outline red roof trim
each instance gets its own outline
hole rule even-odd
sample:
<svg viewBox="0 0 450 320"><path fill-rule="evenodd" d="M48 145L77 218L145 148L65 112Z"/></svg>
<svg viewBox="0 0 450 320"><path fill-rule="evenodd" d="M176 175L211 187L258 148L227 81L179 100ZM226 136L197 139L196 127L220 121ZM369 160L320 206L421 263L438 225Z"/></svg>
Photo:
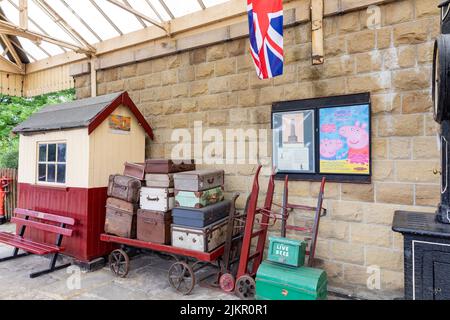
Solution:
<svg viewBox="0 0 450 320"><path fill-rule="evenodd" d="M145 131L152 140L154 139L153 131L152 129L142 114L134 103L129 96L127 92L125 92L119 96L106 108L99 114L98 114L90 124L88 128L88 133L91 134L99 125L105 121L110 114L118 107L121 105L127 106L137 119L139 124Z"/></svg>

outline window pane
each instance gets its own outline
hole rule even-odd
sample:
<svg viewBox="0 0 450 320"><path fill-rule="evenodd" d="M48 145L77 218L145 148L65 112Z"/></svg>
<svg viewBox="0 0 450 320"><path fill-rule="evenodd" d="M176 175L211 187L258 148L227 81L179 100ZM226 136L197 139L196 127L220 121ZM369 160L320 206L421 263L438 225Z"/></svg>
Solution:
<svg viewBox="0 0 450 320"><path fill-rule="evenodd" d="M47 145L45 144L41 145L39 145L39 160L40 162L44 162L46 161L47 149Z"/></svg>
<svg viewBox="0 0 450 320"><path fill-rule="evenodd" d="M60 183L65 183L66 179L66 165L64 164L58 164L57 167L57 182Z"/></svg>
<svg viewBox="0 0 450 320"><path fill-rule="evenodd" d="M48 147L48 162L56 162L56 144L49 144Z"/></svg>
<svg viewBox="0 0 450 320"><path fill-rule="evenodd" d="M54 164L50 164L48 165L47 166L47 182L55 182L55 171L56 169Z"/></svg>
<svg viewBox="0 0 450 320"><path fill-rule="evenodd" d="M66 144L58 144L58 162L66 162Z"/></svg>
<svg viewBox="0 0 450 320"><path fill-rule="evenodd" d="M46 165L44 164L39 164L38 169L38 181L45 182L46 180Z"/></svg>

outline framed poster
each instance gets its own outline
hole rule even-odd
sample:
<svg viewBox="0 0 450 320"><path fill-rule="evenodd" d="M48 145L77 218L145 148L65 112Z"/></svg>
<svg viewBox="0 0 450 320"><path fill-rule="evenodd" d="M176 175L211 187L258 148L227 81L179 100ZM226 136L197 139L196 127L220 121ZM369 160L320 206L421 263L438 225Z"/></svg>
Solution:
<svg viewBox="0 0 450 320"><path fill-rule="evenodd" d="M323 108L319 109L319 130L320 152L320 173L335 174L370 174L370 116L368 104L350 106Z"/></svg>
<svg viewBox="0 0 450 320"><path fill-rule="evenodd" d="M286 112L277 113L273 114L274 136L273 150L275 166L280 170L287 172L315 172L314 151L315 146L314 139L314 125L315 119L314 114L314 110L304 110L306 111Z"/></svg>
<svg viewBox="0 0 450 320"><path fill-rule="evenodd" d="M272 111L273 147L272 165L277 169L277 178L282 179L288 174L291 180L319 181L325 176L328 181L358 183L370 183L372 170L371 165L371 105L369 93L360 94L281 102L274 103Z"/></svg>

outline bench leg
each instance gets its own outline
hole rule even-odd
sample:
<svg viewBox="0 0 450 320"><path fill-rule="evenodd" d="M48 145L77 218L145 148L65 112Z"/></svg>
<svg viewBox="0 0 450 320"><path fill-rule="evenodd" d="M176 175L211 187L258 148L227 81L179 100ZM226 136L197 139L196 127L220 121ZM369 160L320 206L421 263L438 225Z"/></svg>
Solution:
<svg viewBox="0 0 450 320"><path fill-rule="evenodd" d="M30 274L30 278L36 278L43 275L48 274L68 267L72 264L70 263L59 266L56 266L56 264L58 255L57 253L53 255L50 262L49 268L41 271Z"/></svg>

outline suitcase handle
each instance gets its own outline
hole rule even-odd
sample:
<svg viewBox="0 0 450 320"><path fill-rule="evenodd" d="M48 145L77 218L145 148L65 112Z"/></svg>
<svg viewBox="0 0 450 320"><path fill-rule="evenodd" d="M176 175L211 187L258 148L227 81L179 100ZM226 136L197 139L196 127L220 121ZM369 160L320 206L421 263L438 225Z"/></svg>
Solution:
<svg viewBox="0 0 450 320"><path fill-rule="evenodd" d="M148 201L159 201L159 197L153 198L152 198L149 196L146 197Z"/></svg>
<svg viewBox="0 0 450 320"><path fill-rule="evenodd" d="M208 184L213 184L215 180L215 178L213 177L208 179L207 180Z"/></svg>

